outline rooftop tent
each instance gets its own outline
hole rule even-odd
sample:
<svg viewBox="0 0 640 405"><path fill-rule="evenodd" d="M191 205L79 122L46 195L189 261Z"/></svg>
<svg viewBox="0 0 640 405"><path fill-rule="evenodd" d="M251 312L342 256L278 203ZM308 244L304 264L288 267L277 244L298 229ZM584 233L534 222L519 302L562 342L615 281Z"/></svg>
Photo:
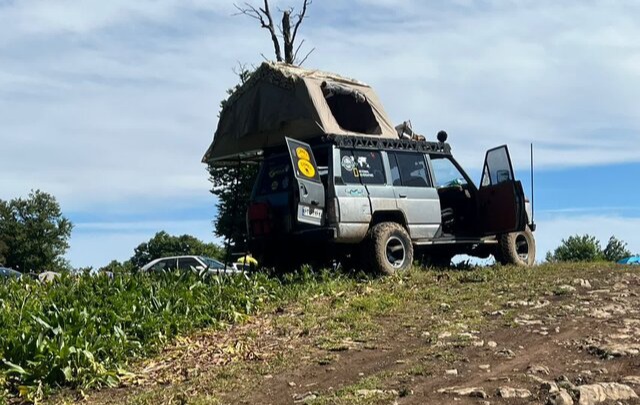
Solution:
<svg viewBox="0 0 640 405"><path fill-rule="evenodd" d="M355 135L397 139L398 135L372 88L360 82L329 73L305 69L281 63L263 63L242 87L232 94L221 113L214 139L202 161L206 163L225 163L251 156L266 148L285 144L285 137L303 140L325 135Z"/></svg>

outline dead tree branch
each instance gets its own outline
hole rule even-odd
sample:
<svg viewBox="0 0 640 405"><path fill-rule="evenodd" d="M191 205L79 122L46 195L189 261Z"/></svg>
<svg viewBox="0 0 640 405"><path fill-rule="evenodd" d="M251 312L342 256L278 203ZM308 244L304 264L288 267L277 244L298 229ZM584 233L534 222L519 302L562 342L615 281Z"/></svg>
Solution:
<svg viewBox="0 0 640 405"><path fill-rule="evenodd" d="M283 61L280 44L278 40L271 13L269 6L268 0L264 0L264 8L257 8L246 2L244 8L234 4L235 8L239 11L236 15L241 14L257 20L260 22L262 28L267 29L270 33L276 55L276 59L279 63Z"/></svg>

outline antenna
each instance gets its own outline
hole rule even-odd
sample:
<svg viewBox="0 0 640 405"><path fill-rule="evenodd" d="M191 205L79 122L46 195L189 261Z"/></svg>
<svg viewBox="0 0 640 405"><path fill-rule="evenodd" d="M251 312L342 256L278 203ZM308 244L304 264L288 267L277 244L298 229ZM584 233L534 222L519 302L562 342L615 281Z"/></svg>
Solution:
<svg viewBox="0 0 640 405"><path fill-rule="evenodd" d="M531 168L530 166L531 184L531 202L532 214L531 223L534 224L534 194L534 147L532 142L530 145L530 160Z"/></svg>

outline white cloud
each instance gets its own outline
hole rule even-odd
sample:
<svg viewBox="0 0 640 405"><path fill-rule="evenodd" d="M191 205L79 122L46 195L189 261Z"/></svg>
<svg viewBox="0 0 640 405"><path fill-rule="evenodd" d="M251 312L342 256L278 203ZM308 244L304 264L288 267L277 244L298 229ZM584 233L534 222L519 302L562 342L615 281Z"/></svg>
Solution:
<svg viewBox="0 0 640 405"><path fill-rule="evenodd" d="M260 63L260 53L271 54L269 37L251 19L231 16L234 11L231 0L154 0L124 1L21 0L0 3L0 172L0 198L12 198L36 187L51 192L61 200L64 210L90 212L94 207L117 206L140 211L207 198L208 180L201 158L215 130L219 101L236 81L231 69L237 61ZM518 167L528 164L528 142L536 141L539 168L640 161L640 117L636 103L640 88L640 41L640 3L629 1L568 1L498 0L441 2L381 0L314 2L302 32L308 49L318 47L306 65L354 76L375 86L394 121L412 119L415 129L429 136L447 128L456 155L470 171L480 166L484 149L507 142ZM297 1L274 1L274 9ZM79 252L83 242L74 239L74 252Z"/></svg>

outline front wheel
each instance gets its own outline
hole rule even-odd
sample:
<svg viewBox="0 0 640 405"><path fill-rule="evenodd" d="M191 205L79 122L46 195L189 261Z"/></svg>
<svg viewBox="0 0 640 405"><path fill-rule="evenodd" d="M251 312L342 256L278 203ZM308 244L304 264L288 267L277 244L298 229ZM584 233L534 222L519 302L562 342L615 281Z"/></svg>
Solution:
<svg viewBox="0 0 640 405"><path fill-rule="evenodd" d="M374 226L370 231L370 245L373 250L371 264L374 271L387 275L392 275L409 269L412 265L414 252L410 237L405 228L400 224L393 222L384 222Z"/></svg>
<svg viewBox="0 0 640 405"><path fill-rule="evenodd" d="M536 250L536 245L534 235L528 226L523 232L515 232L503 235L498 238L499 242L497 251L495 255L497 261L505 265L532 266L535 264Z"/></svg>

